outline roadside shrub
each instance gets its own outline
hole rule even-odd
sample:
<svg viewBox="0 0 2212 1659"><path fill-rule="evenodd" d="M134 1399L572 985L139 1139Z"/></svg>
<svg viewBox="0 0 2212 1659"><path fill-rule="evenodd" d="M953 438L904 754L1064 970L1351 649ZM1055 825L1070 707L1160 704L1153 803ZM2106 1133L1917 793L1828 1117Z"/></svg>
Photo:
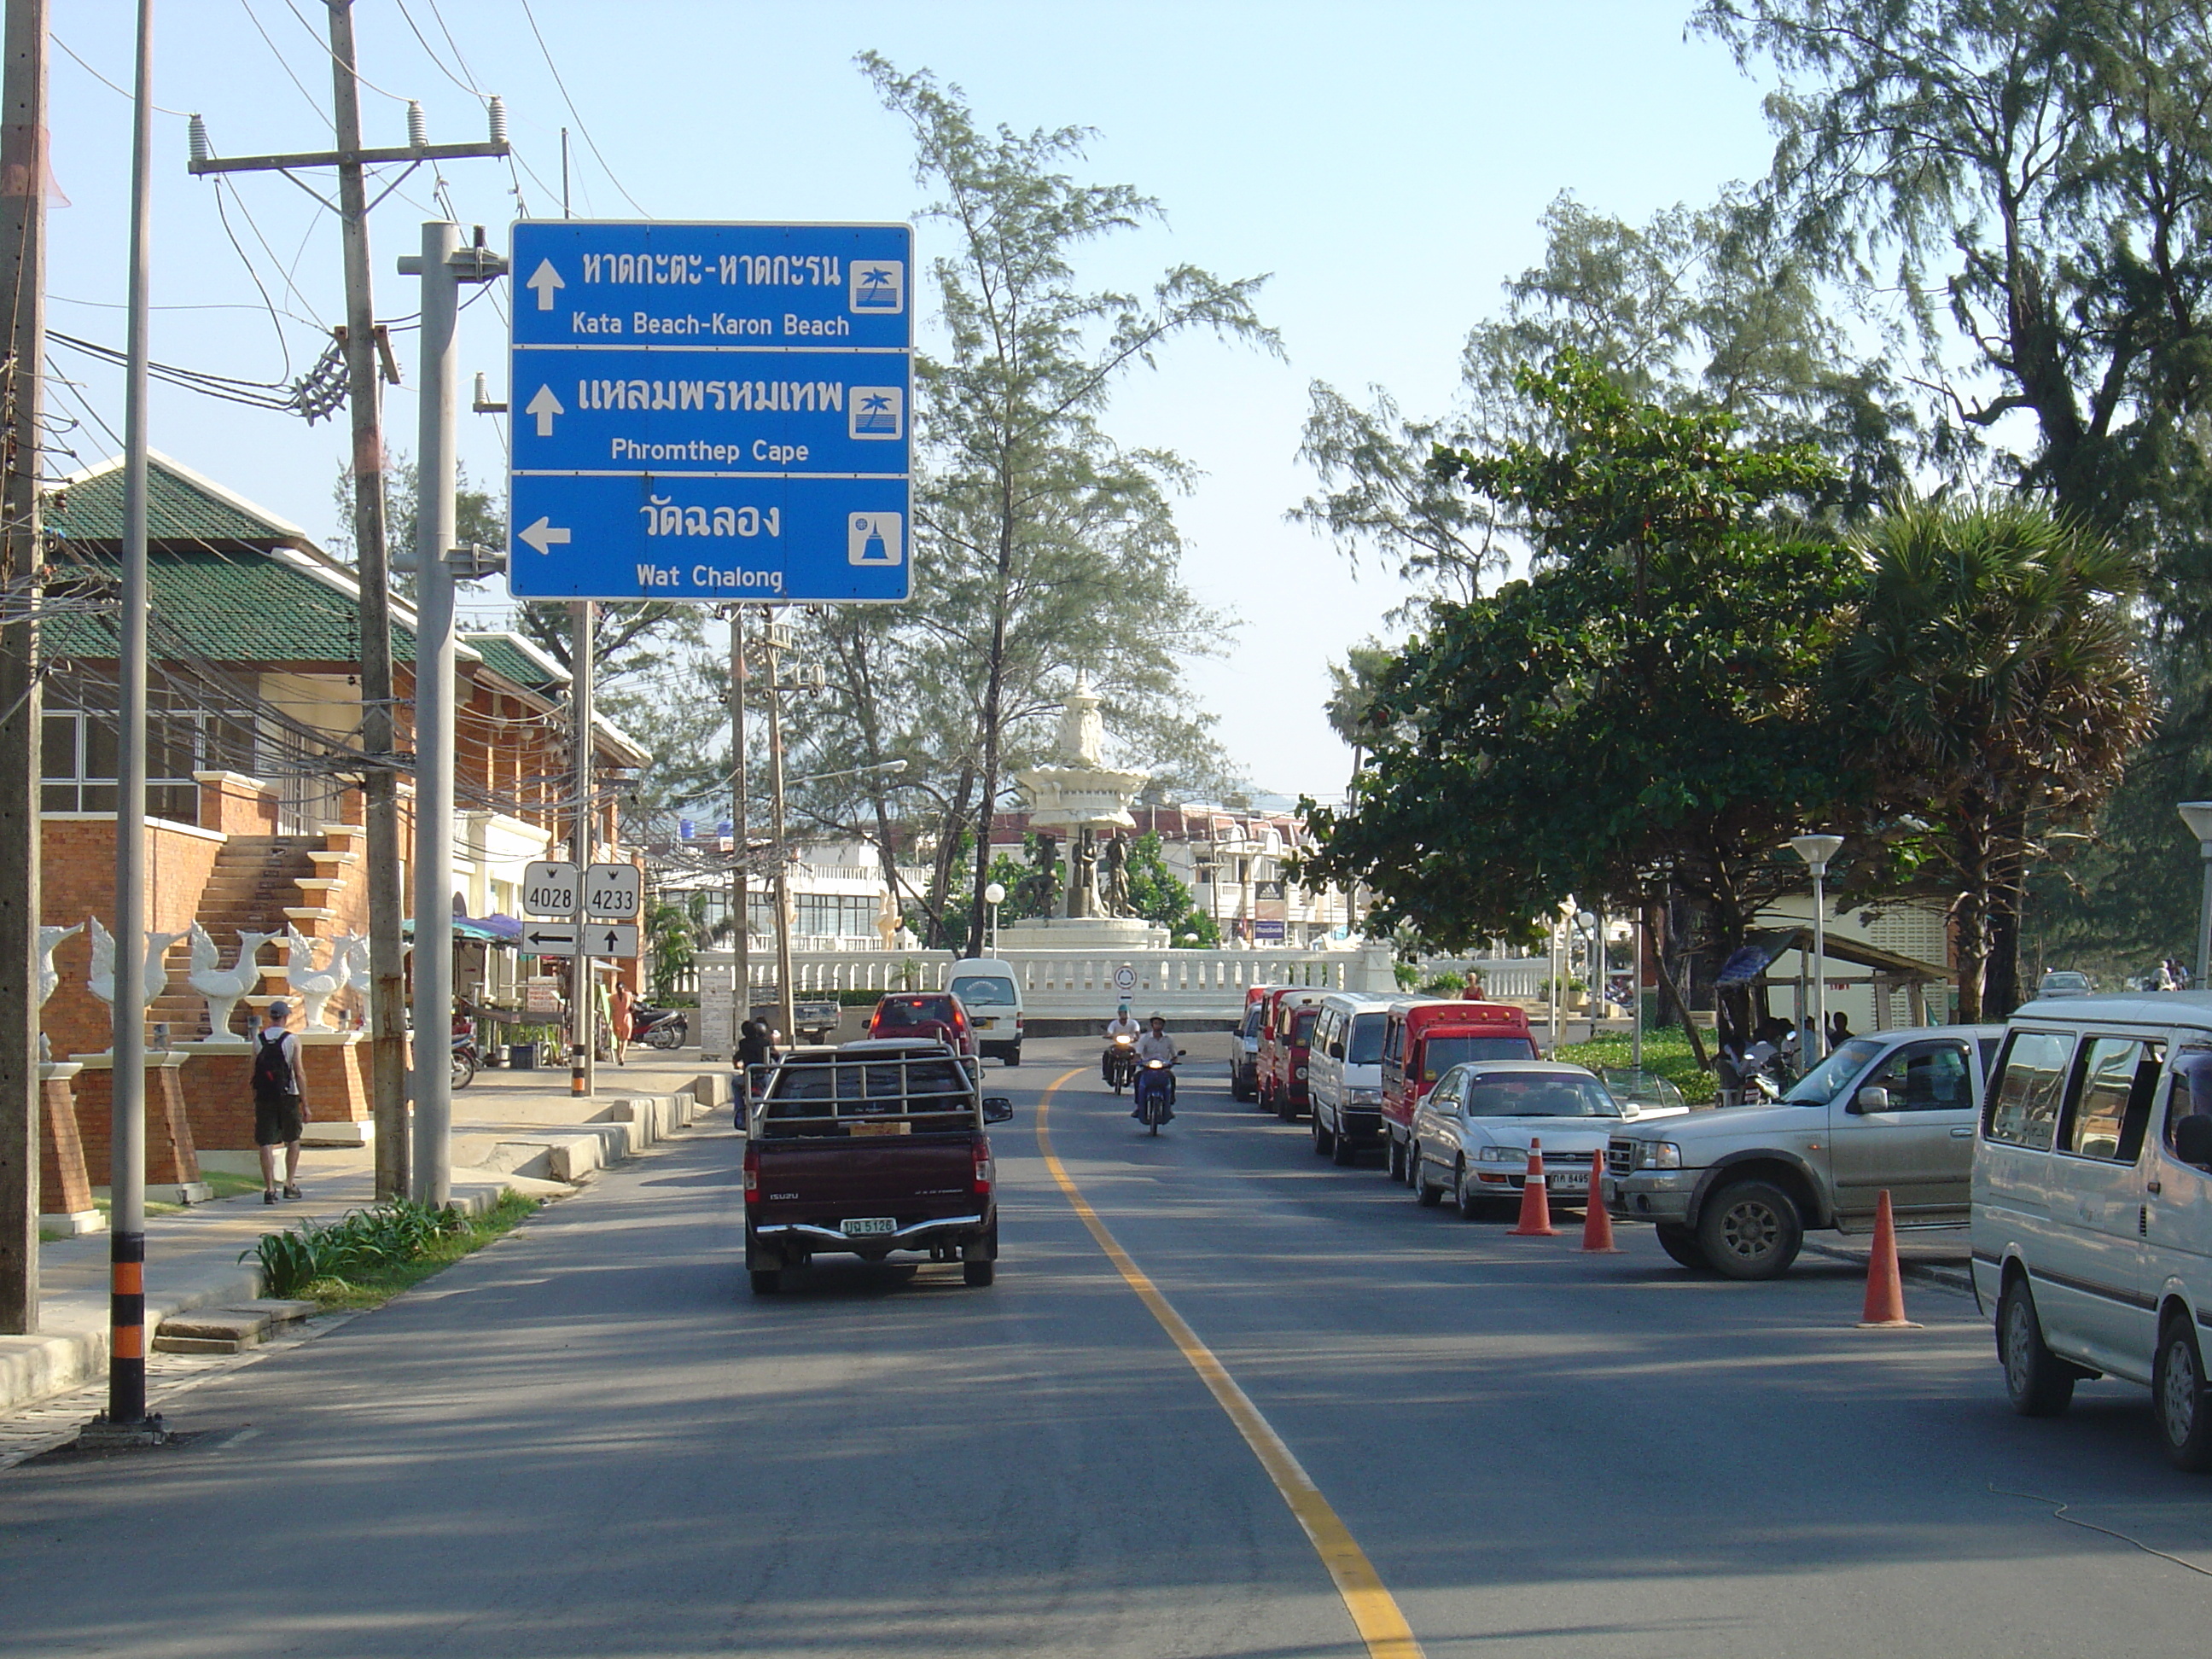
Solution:
<svg viewBox="0 0 2212 1659"><path fill-rule="evenodd" d="M295 1297L317 1279L344 1279L350 1274L371 1273L416 1259L427 1252L441 1237L463 1230L466 1219L454 1208L435 1209L411 1200L402 1200L349 1212L333 1224L306 1223L294 1231L264 1234L253 1248L240 1253L239 1260L255 1259L262 1268L267 1294L282 1297Z"/></svg>

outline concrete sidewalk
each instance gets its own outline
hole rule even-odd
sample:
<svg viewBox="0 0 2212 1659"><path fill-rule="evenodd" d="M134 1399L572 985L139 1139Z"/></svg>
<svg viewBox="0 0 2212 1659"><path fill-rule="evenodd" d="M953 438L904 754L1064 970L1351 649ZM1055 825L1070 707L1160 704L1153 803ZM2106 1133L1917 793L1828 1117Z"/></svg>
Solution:
<svg viewBox="0 0 2212 1659"><path fill-rule="evenodd" d="M489 1208L507 1190L543 1197L566 1195L599 1167L623 1159L728 1106L727 1069L702 1071L696 1053L680 1052L598 1070L595 1097L574 1097L566 1072L485 1072L454 1098L453 1202L474 1212ZM191 1310L230 1308L262 1296L261 1273L248 1256L263 1233L336 1218L374 1201L374 1159L369 1149L308 1150L301 1157L300 1200L265 1206L258 1192L148 1218L145 1321L150 1340L164 1321ZM108 1356L108 1237L98 1234L46 1243L41 1250L40 1331L34 1335L0 1336L0 1413L104 1376Z"/></svg>

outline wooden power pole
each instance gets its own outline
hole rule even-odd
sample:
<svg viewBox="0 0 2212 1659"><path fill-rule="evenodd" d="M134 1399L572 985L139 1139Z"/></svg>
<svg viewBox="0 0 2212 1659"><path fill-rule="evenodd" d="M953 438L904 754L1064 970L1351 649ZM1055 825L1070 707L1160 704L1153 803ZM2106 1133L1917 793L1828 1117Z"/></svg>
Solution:
<svg viewBox="0 0 2212 1659"><path fill-rule="evenodd" d="M4 281L9 331L0 362L0 1334L28 1334L38 1328L40 1099L37 940L40 919L40 699L35 663L35 605L40 590L45 200L49 171L46 122L48 0L7 0L0 100L0 281Z"/></svg>
<svg viewBox="0 0 2212 1659"><path fill-rule="evenodd" d="M362 148L352 0L327 0L337 151L242 158L217 158L204 153L204 137L196 127L191 173L330 167L337 170L347 318L344 345L351 420L354 528L360 599L360 644L370 942L371 1097L375 1133L376 1192L380 1200L407 1197L410 1187L402 890L395 696L390 633L390 589L379 375L382 347L375 333L364 168L367 165L506 155L505 118L497 99L489 101L490 137L484 143L429 145L413 132L405 148ZM448 835L450 825L417 823L417 834Z"/></svg>

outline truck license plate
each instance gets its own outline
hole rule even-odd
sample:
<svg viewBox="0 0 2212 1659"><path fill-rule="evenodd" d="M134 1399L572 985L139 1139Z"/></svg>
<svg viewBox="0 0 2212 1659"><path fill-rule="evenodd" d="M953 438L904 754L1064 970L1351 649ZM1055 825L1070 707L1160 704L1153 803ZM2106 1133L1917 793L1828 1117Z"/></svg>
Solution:
<svg viewBox="0 0 2212 1659"><path fill-rule="evenodd" d="M1553 1190L1587 1191L1589 1177L1585 1171L1554 1171L1549 1175L1549 1185Z"/></svg>
<svg viewBox="0 0 2212 1659"><path fill-rule="evenodd" d="M895 1232L897 1224L894 1218L848 1218L841 1222L841 1231L849 1237L886 1235Z"/></svg>

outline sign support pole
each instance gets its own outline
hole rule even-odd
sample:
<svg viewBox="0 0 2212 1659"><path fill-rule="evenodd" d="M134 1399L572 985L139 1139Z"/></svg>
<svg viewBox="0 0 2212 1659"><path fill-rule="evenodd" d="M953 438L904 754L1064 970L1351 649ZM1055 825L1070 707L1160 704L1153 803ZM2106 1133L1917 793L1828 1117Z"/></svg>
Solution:
<svg viewBox="0 0 2212 1659"><path fill-rule="evenodd" d="M574 919L578 950L571 960L571 1096L588 1098L594 1093L594 1044L595 983L592 958L584 949L588 921L586 875L593 860L594 769L592 726L595 668L595 604L588 599L574 604L571 679L575 805L571 856L578 873Z"/></svg>
<svg viewBox="0 0 2212 1659"><path fill-rule="evenodd" d="M741 1040L744 1024L751 1018L748 803L749 786L746 719L747 666L745 660L744 606L734 604L726 609L730 625L731 700L733 739L732 818L735 987L732 1034L733 1045Z"/></svg>
<svg viewBox="0 0 2212 1659"><path fill-rule="evenodd" d="M767 632L769 703L769 757L774 819L775 932L779 1018L786 1046L796 1042L794 1001L792 976L787 851L786 842L784 763L781 714L782 684L780 676L780 650L788 634L781 621L771 622Z"/></svg>
<svg viewBox="0 0 2212 1659"><path fill-rule="evenodd" d="M455 351L462 246L459 225L433 221L422 224L421 256L400 261L400 272L421 277L421 349L416 550L417 627L415 671L416 765L414 957L412 969L414 1115L411 1170L404 1143L385 1164L421 1204L443 1209L451 1199L453 954L452 895L455 811L455 571L449 557L456 540L458 356ZM485 280L496 268L495 257L479 253L469 269L471 280Z"/></svg>

